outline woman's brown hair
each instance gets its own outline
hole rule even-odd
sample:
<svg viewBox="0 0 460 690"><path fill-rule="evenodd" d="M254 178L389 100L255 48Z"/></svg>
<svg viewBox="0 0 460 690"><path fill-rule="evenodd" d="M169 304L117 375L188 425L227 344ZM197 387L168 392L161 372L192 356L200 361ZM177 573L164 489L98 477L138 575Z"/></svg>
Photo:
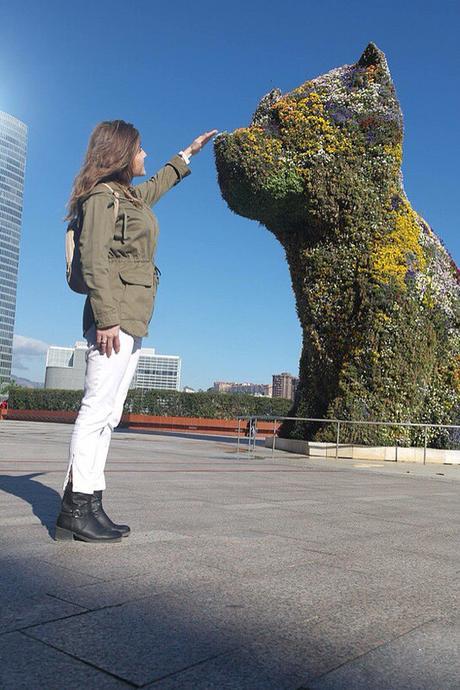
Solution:
<svg viewBox="0 0 460 690"><path fill-rule="evenodd" d="M80 202L85 198L98 183L114 180L120 183L126 187L126 196L135 201L128 189L133 176L132 164L140 146L140 136L138 131L133 125L122 120L100 122L91 134L83 166L75 178L70 198L68 204L68 213L66 221L77 217Z"/></svg>

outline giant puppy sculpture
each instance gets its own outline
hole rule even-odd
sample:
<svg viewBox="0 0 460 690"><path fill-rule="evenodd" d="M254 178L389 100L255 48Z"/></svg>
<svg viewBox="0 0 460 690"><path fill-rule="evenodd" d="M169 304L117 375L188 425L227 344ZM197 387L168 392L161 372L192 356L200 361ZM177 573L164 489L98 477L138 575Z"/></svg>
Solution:
<svg viewBox="0 0 460 690"><path fill-rule="evenodd" d="M372 42L355 64L342 66L305 83L284 96L276 88L262 99L249 126L216 137L215 153L219 184L224 198L233 212L260 222L277 237L285 249L303 335L299 388L291 414L304 417L449 423L457 422L460 398L459 315L460 291L457 267L430 225L412 208L404 190L401 172L403 129L402 114L385 56ZM408 428L406 432L367 426L353 428L345 426L342 439L370 442L400 441L419 444L421 432ZM283 435L321 440L332 439L336 430L330 425L296 423L283 426ZM441 446L446 443L446 433L439 429L430 431L428 441Z"/></svg>

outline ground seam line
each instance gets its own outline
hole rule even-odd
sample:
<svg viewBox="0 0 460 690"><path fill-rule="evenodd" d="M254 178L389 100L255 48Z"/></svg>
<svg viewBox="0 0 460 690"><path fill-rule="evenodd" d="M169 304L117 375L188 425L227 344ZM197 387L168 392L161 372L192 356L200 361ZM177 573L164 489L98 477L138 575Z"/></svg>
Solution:
<svg viewBox="0 0 460 690"><path fill-rule="evenodd" d="M86 660L80 658L71 653L41 639L33 636L22 630L17 632L19 632L30 639L43 644L48 647L65 655L85 665L95 669L99 672L107 675L121 681L130 687L138 688L142 687L137 684L127 680L116 674L106 670Z"/></svg>
<svg viewBox="0 0 460 690"><path fill-rule="evenodd" d="M371 648L365 652L347 660L323 673L311 680L317 680L325 677L329 674L334 672L346 665L352 663L381 648L405 636L422 627L439 619L435 618L425 621L398 635ZM296 690L307 690L301 686Z"/></svg>

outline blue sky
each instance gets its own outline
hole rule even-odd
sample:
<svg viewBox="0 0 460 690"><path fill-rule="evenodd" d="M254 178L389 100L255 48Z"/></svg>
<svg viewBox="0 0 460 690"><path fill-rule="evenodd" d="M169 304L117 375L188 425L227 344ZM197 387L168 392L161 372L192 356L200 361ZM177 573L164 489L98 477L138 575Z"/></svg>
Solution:
<svg viewBox="0 0 460 690"><path fill-rule="evenodd" d="M65 206L73 179L81 164L90 131L100 120L121 118L134 123L141 132L148 174L152 174L172 156L206 129L231 130L248 124L260 98L275 86L284 92L337 66L354 63L371 40L385 52L403 111L405 127L403 171L405 188L413 207L430 223L459 265L460 241L458 234L458 165L454 150L458 148L459 76L458 33L460 15L455 2L340 2L262 1L219 4L204 1L164 3L140 0L133 4L117 0L73 3L51 1L2 3L0 29L0 107L29 125L29 139L15 332L18 336L14 373L42 382L46 344L69 346L81 337L82 298L72 293L65 284L63 251ZM281 246L261 225L232 214L222 199L216 180L212 144L192 160L192 175L163 198L155 208L161 228L157 260L163 275L149 335L143 345L182 357L182 385L206 389L216 380L270 382L272 373L286 371L297 372L301 341L289 274Z"/></svg>

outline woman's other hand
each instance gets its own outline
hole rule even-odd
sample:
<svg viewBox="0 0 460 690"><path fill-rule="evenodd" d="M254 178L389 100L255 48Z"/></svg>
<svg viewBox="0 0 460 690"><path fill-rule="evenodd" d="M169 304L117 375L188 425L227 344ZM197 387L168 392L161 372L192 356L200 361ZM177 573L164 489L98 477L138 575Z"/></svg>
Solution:
<svg viewBox="0 0 460 690"><path fill-rule="evenodd" d="M199 136L194 140L190 146L184 149L184 153L189 156L197 154L210 139L217 134L218 130L214 128L214 130L206 132Z"/></svg>
<svg viewBox="0 0 460 690"><path fill-rule="evenodd" d="M120 327L119 324L105 329L96 329L96 345L102 355L106 354L109 358L113 352L118 353L120 349L119 331Z"/></svg>

